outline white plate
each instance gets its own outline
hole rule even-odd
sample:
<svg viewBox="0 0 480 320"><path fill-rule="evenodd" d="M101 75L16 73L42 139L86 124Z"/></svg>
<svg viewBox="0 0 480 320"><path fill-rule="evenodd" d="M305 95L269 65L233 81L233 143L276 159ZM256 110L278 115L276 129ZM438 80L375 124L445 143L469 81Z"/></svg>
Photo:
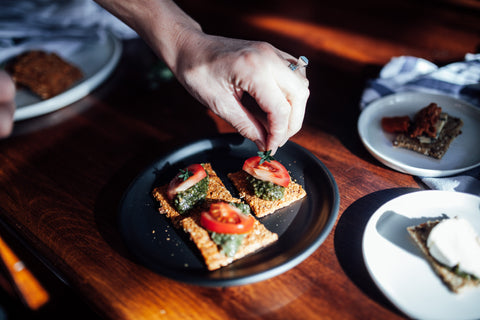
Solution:
<svg viewBox="0 0 480 320"><path fill-rule="evenodd" d="M109 33L107 38L94 42L90 42L83 44L80 48L70 55L61 57L63 58L81 69L84 75L83 79L66 91L58 95L46 100L42 100L27 90L18 89L15 100L17 107L14 117L15 121L22 120L46 114L63 108L84 97L104 82L114 69L118 63L122 50L122 46L121 41Z"/></svg>
<svg viewBox="0 0 480 320"><path fill-rule="evenodd" d="M373 102L362 111L358 121L358 132L363 143L369 152L378 160L387 166L401 172L414 175L428 177L436 177L452 175L468 170L480 165L480 150L479 146L480 130L480 109L466 102L447 96L422 93L413 93L409 92L390 95ZM412 118L416 112L434 101L446 112L455 117L461 118L464 123L461 134L452 142L449 149L440 161L412 151L391 146L395 135L384 132L381 127L381 118L386 117L408 115Z"/></svg>
<svg viewBox="0 0 480 320"><path fill-rule="evenodd" d="M458 294L450 292L433 270L406 231L406 227L419 224L439 217L443 215L450 217L458 216L467 219L472 225L478 234L480 234L480 197L464 193L433 190L415 192L398 197L381 206L371 217L367 223L363 238L363 255L367 269L376 284L389 300L411 318L420 319L480 319L480 287Z"/></svg>

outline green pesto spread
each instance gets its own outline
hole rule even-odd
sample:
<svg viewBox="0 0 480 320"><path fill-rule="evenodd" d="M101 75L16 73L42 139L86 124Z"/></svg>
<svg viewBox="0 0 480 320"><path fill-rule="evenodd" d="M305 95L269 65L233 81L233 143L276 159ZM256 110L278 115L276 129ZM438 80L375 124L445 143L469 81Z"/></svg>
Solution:
<svg viewBox="0 0 480 320"><path fill-rule="evenodd" d="M247 175L247 180L251 187L255 195L256 196L264 200L270 200L270 201L282 199L284 197L285 187L278 185L268 181L264 181L256 178L250 175Z"/></svg>
<svg viewBox="0 0 480 320"><path fill-rule="evenodd" d="M244 238L246 234L225 234L221 233L211 232L210 234L211 238L221 249L222 253L229 257L233 257L236 253L241 245ZM230 204L238 208L242 213L247 215L250 214L250 208L247 204L243 203L236 203L230 202Z"/></svg>
<svg viewBox="0 0 480 320"><path fill-rule="evenodd" d="M248 215L251 213L250 208L251 207L247 204L242 202L229 202L229 204L239 209L243 214Z"/></svg>
<svg viewBox="0 0 480 320"><path fill-rule="evenodd" d="M479 280L478 278L471 274L464 272L463 272L460 270L458 265L457 265L452 268L451 267L451 271L455 273L457 275L465 279L470 280Z"/></svg>
<svg viewBox="0 0 480 320"><path fill-rule="evenodd" d="M242 243L245 234L225 234L213 232L211 234L211 238L221 249L222 253L229 257L233 257Z"/></svg>
<svg viewBox="0 0 480 320"><path fill-rule="evenodd" d="M209 179L208 174L207 176L191 187L184 191L180 192L176 194L173 200L173 204L176 210L181 214L183 214L195 206L196 204L205 199L208 189L208 185Z"/></svg>

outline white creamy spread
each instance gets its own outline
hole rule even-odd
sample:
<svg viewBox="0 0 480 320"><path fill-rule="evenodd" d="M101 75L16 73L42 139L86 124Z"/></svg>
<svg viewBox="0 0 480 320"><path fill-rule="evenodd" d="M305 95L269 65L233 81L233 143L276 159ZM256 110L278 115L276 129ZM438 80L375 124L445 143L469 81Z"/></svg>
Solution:
<svg viewBox="0 0 480 320"><path fill-rule="evenodd" d="M449 267L454 267L458 265L459 271L473 275L480 279L480 239L468 221L462 218L449 219L443 220L432 229L427 240L427 246L432 256L439 262Z"/></svg>

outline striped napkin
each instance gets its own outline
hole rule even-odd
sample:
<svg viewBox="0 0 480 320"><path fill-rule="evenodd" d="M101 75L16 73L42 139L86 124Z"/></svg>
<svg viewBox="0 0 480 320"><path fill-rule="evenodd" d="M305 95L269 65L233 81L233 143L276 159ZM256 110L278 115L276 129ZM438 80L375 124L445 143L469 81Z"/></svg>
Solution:
<svg viewBox="0 0 480 320"><path fill-rule="evenodd" d="M378 78L368 81L361 98L360 104L361 110L372 102L382 97L399 92L420 92L446 95L466 101L480 108L480 54L469 54L465 55L464 61L456 62L440 67L424 59L410 56L393 57L381 70ZM449 177L435 178L419 177L429 188L435 189L470 193L480 195L480 166L461 174Z"/></svg>
<svg viewBox="0 0 480 320"><path fill-rule="evenodd" d="M55 0L0 0L0 62L29 49L42 49L68 55L74 52L86 42L91 41L99 42L105 39L105 33L109 32L121 39L127 39L137 37L136 33L129 27L91 0L65 0L61 1Z"/></svg>

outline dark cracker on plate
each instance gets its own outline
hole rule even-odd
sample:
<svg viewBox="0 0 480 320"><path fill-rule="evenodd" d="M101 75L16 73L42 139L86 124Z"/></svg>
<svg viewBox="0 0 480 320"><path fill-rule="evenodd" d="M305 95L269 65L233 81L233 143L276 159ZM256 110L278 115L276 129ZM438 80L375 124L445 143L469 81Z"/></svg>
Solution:
<svg viewBox="0 0 480 320"><path fill-rule="evenodd" d="M398 134L393 142L393 146L408 149L422 154L437 159L441 159L447 151L451 143L457 136L461 134L461 129L463 125L463 121L461 119L447 115L448 117L447 121L436 139L430 143L422 143L416 138L409 137L408 133L404 133Z"/></svg>
<svg viewBox="0 0 480 320"><path fill-rule="evenodd" d="M25 87L37 95L42 99L48 99L57 95L65 91L69 88L77 81L83 77L82 71L77 67L63 59L58 54L37 50L32 50L19 55L6 64L6 70L11 76L16 85Z"/></svg>

